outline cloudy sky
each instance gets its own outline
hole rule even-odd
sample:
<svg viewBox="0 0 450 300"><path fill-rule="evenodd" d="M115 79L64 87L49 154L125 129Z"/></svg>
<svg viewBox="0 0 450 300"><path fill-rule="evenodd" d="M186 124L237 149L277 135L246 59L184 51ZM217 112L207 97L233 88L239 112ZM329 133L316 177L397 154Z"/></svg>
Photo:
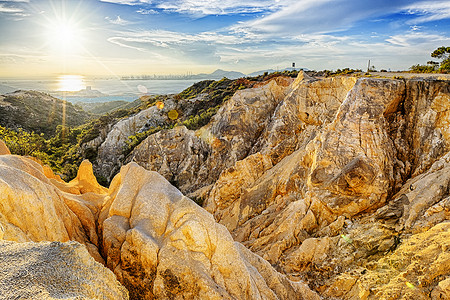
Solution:
<svg viewBox="0 0 450 300"><path fill-rule="evenodd" d="M368 59L378 69L404 70L417 63L425 63L431 59L430 52L440 46L450 46L450 1L380 0L167 0L20 0L10 1L0 0L0 77L23 76L52 76L57 74L105 75L160 74L177 74L211 72L218 68L246 73L270 68L281 69L290 66L294 61L298 67L305 67L309 69L366 68Z"/></svg>

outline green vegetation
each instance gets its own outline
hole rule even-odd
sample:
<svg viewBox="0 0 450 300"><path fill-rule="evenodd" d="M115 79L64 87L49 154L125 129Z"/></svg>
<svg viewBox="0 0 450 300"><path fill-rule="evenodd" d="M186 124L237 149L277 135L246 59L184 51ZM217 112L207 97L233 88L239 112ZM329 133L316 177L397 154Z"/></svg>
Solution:
<svg viewBox="0 0 450 300"><path fill-rule="evenodd" d="M55 172L60 174L64 179L68 180L73 179L76 175L77 169L83 158L81 157L74 141L76 141L81 132L80 129L70 129L59 126L56 131L56 135L49 139L45 139L43 134L30 133L20 128L16 131L0 126L0 139L4 140L12 154L27 156L32 156L40 160L45 164L49 165Z"/></svg>
<svg viewBox="0 0 450 300"><path fill-rule="evenodd" d="M88 103L84 102L76 103L84 110L92 114L99 115L103 115L111 112L120 108L124 108L126 106L131 103L124 101L109 101L111 102L92 103Z"/></svg>
<svg viewBox="0 0 450 300"><path fill-rule="evenodd" d="M7 105L0 105L0 126L18 130L20 128L29 132L43 133L46 139L54 135L58 126L63 124L68 127L73 127L81 125L91 118L90 114L66 101L61 100L44 93L32 91L21 91L4 96L2 102Z"/></svg>
<svg viewBox="0 0 450 300"><path fill-rule="evenodd" d="M361 73L362 71L361 69L357 69L345 68L343 69L337 69L336 71L330 70L326 70L315 72L317 71L312 71L310 75L312 76L323 77L330 77L335 76L348 75L356 73ZM375 69L371 69L372 72Z"/></svg>
<svg viewBox="0 0 450 300"><path fill-rule="evenodd" d="M181 125L185 125L188 129L192 130L196 130L200 128L209 123L210 119L216 114L219 109L221 105L217 105L217 106L207 109L206 111L202 110L196 115L195 116L191 115L188 119L182 122ZM176 124L179 125L181 124Z"/></svg>
<svg viewBox="0 0 450 300"><path fill-rule="evenodd" d="M438 48L431 53L431 57L438 58L442 60L439 66L439 71L442 72L450 72L450 47L445 47L443 46Z"/></svg>
<svg viewBox="0 0 450 300"><path fill-rule="evenodd" d="M426 65L422 65L418 64L410 67L411 72L418 73L450 73L450 47L445 47L443 46L436 49L431 53L431 57L441 59L442 62L428 61Z"/></svg>
<svg viewBox="0 0 450 300"><path fill-rule="evenodd" d="M126 145L123 150L123 154L126 156L137 146L144 140L149 136L160 131L164 129L168 129L173 128L173 124L172 126L168 126L162 127L161 126L155 127L150 128L150 129L143 132L136 133L135 135L129 136L127 142L126 140Z"/></svg>

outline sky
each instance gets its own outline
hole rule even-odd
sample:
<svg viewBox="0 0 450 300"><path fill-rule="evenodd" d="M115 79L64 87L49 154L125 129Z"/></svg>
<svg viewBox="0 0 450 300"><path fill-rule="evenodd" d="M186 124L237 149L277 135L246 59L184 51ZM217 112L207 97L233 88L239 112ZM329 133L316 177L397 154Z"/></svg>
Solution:
<svg viewBox="0 0 450 300"><path fill-rule="evenodd" d="M30 77L69 74L104 76L203 73L209 73L219 68L248 73L266 69L282 69L291 66L294 61L296 66L313 70L336 69L345 67L367 69L368 59L376 69L397 70L406 70L414 64L424 64L431 59L430 54L437 47L450 45L450 1L382 0L167 0L15 0L0 0L0 77Z"/></svg>

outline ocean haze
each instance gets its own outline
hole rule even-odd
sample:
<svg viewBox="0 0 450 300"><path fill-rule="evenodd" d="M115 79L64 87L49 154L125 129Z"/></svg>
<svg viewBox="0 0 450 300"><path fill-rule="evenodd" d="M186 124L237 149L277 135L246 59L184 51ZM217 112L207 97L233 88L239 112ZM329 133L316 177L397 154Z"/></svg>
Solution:
<svg viewBox="0 0 450 300"><path fill-rule="evenodd" d="M139 91L138 86L143 86L147 89L147 94L169 94L178 93L200 80L197 79L187 80L130 80L108 79L92 79L86 78L85 83L86 87L91 87L92 90L97 90L106 95L99 97L67 97L67 100L73 100L87 102L103 102L119 100L133 101L143 94ZM31 80L21 79L5 79L0 82L1 85L10 87L16 90L34 90L44 92L56 92L58 89L58 82L56 76L55 79L35 79Z"/></svg>

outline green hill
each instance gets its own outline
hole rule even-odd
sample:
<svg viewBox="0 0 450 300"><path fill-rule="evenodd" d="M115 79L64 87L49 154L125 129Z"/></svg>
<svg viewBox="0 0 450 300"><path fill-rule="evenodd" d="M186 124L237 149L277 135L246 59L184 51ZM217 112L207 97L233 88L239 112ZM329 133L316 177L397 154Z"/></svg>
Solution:
<svg viewBox="0 0 450 300"><path fill-rule="evenodd" d="M70 127L78 126L85 123L90 118L90 114L78 107L73 105L69 102L55 98L45 93L33 91L16 91L16 92L0 96L0 125L15 130L21 128L30 132L42 133L47 137L53 136L58 125L64 125Z"/></svg>

